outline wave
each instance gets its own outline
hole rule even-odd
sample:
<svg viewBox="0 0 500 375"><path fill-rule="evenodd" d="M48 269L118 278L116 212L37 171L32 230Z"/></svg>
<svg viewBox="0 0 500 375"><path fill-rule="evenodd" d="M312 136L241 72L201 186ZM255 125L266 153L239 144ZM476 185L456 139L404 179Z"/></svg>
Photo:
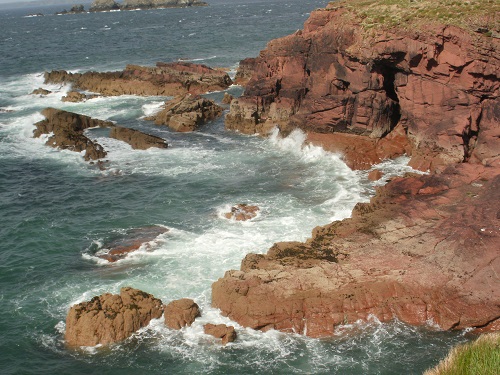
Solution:
<svg viewBox="0 0 500 375"><path fill-rule="evenodd" d="M212 56L200 58L179 58L178 61L183 62L194 62L210 60L215 59L218 57L215 55Z"/></svg>

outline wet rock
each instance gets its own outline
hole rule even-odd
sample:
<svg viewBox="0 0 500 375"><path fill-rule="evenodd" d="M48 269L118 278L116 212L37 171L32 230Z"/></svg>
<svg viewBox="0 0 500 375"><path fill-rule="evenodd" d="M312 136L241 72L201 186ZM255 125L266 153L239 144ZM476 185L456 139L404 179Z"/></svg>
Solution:
<svg viewBox="0 0 500 375"><path fill-rule="evenodd" d="M215 70L204 65L181 62L173 63L157 63L155 67L146 67L134 65L127 65L123 71L113 72L99 72L71 73L64 71L53 71L45 73L45 83L71 84L74 89L98 93L104 96L132 95L151 96L172 96L183 95L187 93L200 94L210 91L218 91L227 89L232 82L227 73L219 70Z"/></svg>
<svg viewBox="0 0 500 375"><path fill-rule="evenodd" d="M94 94L89 95L75 91L71 91L67 93L67 95L62 97L60 101L67 102L83 102L97 97L97 95L92 95Z"/></svg>
<svg viewBox="0 0 500 375"><path fill-rule="evenodd" d="M222 338L222 345L225 345L230 342L234 342L237 338L237 334L233 326L228 326L221 324L215 325L210 323L204 325L204 330L205 334L211 335L217 338Z"/></svg>
<svg viewBox="0 0 500 375"><path fill-rule="evenodd" d="M93 298L89 301L80 303L71 307L66 318L66 325L65 340L68 345L73 347L80 346L94 346L100 344L105 345L115 343L126 339L139 329L148 325L152 319L160 318L163 312L162 301L145 292L128 287L121 289L119 296L107 293Z"/></svg>
<svg viewBox="0 0 500 375"><path fill-rule="evenodd" d="M149 135L137 130L118 126L113 126L110 131L110 137L116 139L123 141L129 144L133 149L137 149L144 150L152 147L161 148L167 148L168 145L164 139L156 136Z"/></svg>
<svg viewBox="0 0 500 375"><path fill-rule="evenodd" d="M167 125L172 129L179 132L184 132L193 131L210 121L214 120L222 114L223 109L212 100L199 96L188 95L177 97L170 101L166 102L162 110L153 116L147 118L147 120L152 120L158 125Z"/></svg>
<svg viewBox="0 0 500 375"><path fill-rule="evenodd" d="M374 170L369 172L368 177L369 180L372 181L376 181L380 180L383 177L384 173L377 169Z"/></svg>
<svg viewBox="0 0 500 375"><path fill-rule="evenodd" d="M39 88L34 90L30 93L33 95L36 95L45 96L53 92L50 92L52 91L43 88Z"/></svg>
<svg viewBox="0 0 500 375"><path fill-rule="evenodd" d="M152 241L162 234L168 232L167 228L160 226L145 226L147 227L135 228L127 231L124 236L103 245L104 250L100 250L96 255L98 257L106 260L110 262L114 262L123 259L131 253L144 246L147 248L148 242Z"/></svg>
<svg viewBox="0 0 500 375"><path fill-rule="evenodd" d="M77 152L85 151L84 160L94 160L103 158L107 155L102 146L86 137L83 130L94 127L106 127L115 126L112 122L93 119L87 116L74 113L53 108L46 108L41 113L47 118L35 124L34 137L39 137L43 134L49 134L46 145L56 148L65 149Z"/></svg>
<svg viewBox="0 0 500 375"><path fill-rule="evenodd" d="M245 204L238 204L231 207L231 212L225 213L224 216L228 219L233 219L237 221L246 221L255 218L260 210L258 206Z"/></svg>
<svg viewBox="0 0 500 375"><path fill-rule="evenodd" d="M221 102L223 103L221 104L230 104L233 99L233 96L229 94L227 93L228 92L224 93L224 96Z"/></svg>
<svg viewBox="0 0 500 375"><path fill-rule="evenodd" d="M186 326L190 326L194 322L197 317L202 316L198 305L194 301L190 299L185 298L183 299L173 301L166 305L164 309L165 321L166 326L172 329L180 329Z"/></svg>

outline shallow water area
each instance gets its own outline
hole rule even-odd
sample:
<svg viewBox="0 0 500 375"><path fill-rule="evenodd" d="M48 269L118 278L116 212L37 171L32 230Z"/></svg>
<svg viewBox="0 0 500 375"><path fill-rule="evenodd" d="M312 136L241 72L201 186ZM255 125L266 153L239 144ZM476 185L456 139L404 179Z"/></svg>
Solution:
<svg viewBox="0 0 500 375"><path fill-rule="evenodd" d="M453 344L469 339L465 334L413 328L399 323L381 324L375 320L341 328L337 337L319 340L276 332L258 333L238 326L239 340L224 347L202 332L206 322L234 324L210 306L210 285L230 269L237 269L248 252L264 253L276 241L307 239L315 226L348 217L356 202L367 201L378 183L370 183L365 172L352 172L337 156L304 144L304 135L296 131L284 140L276 132L267 139L226 132L221 118L197 132L178 134L143 119L158 109L166 98L125 96L92 99L80 104L60 102L71 87L43 84L43 70L68 69L76 71L121 69L128 63L150 65L158 61L187 60L234 69L240 59L258 54L268 40L300 29L310 10L326 5L326 1L213 1L209 7L59 16L49 15L48 7L41 9L47 16L24 18L34 10L0 11L0 20L7 30L0 44L0 53L4 58L0 72L0 244L0 332L0 373L5 374L101 373L106 374L148 373L272 374L417 374L438 361ZM204 314L193 326L174 333L157 320L124 342L108 347L68 350L63 343L64 321L69 306L105 292L117 293L122 286L131 286L151 293L165 302L184 297L194 298ZM32 139L33 124L44 117L38 111L50 106L110 121L165 138L169 149L132 150L128 144L109 138L107 129L91 129L86 133L109 151L104 171L85 162L80 154L46 147L43 139ZM107 242L137 228L154 225L170 229L124 259L111 264L95 256ZM226 219L223 214L238 202L256 205L261 209L254 219L242 222ZM405 172L406 158L379 165L387 178ZM53 92L47 96L29 95L40 86ZM220 102L224 91L206 95ZM236 96L242 89L234 85L226 91Z"/></svg>

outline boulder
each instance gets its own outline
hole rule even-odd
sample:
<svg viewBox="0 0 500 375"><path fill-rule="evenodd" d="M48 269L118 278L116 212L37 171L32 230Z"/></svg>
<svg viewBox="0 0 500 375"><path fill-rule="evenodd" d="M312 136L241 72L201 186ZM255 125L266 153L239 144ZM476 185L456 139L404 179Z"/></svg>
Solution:
<svg viewBox="0 0 500 375"><path fill-rule="evenodd" d="M124 236L104 244L103 249L96 253L97 257L104 259L110 262L114 262L126 258L130 253L135 251L145 245L147 246L148 242L152 241L162 234L166 233L168 229L161 226L145 226L147 227L135 228L127 231Z"/></svg>
<svg viewBox="0 0 500 375"><path fill-rule="evenodd" d="M245 204L238 204L231 207L231 212L225 213L224 216L228 219L232 219L238 221L246 221L255 218L260 210L258 206L251 205Z"/></svg>
<svg viewBox="0 0 500 375"><path fill-rule="evenodd" d="M184 95L188 93L194 94L201 94L210 91L218 91L227 89L232 82L228 74L219 70L215 70L204 65L181 62L173 63L157 63L155 67L146 67L134 65L127 65L123 71L111 72L97 72L73 73L62 71L45 72L45 83L66 84L71 84L74 89L98 93L104 96L132 95L149 96L171 96Z"/></svg>
<svg viewBox="0 0 500 375"><path fill-rule="evenodd" d="M33 95L36 95L45 96L53 92L50 92L52 91L43 88L39 88L34 90L30 93Z"/></svg>
<svg viewBox="0 0 500 375"><path fill-rule="evenodd" d="M107 155L102 146L86 137L83 130L94 127L106 127L115 126L112 122L93 119L87 116L82 115L53 108L46 108L41 113L47 118L35 124L34 137L39 137L43 134L50 134L46 143L46 145L56 148L66 149L77 152L85 151L84 160L94 160L103 158Z"/></svg>
<svg viewBox="0 0 500 375"><path fill-rule="evenodd" d="M66 325L65 340L68 346L74 347L83 346L107 345L121 341L127 338L139 329L148 325L152 319L157 319L161 317L163 311L162 306L162 301L147 293L129 287L121 288L120 295L114 295L107 293L93 298L89 301L80 303L71 307L66 318Z"/></svg>
<svg viewBox="0 0 500 375"><path fill-rule="evenodd" d="M144 150L152 147L161 148L167 148L168 145L164 139L156 136L149 135L137 130L118 126L113 126L110 131L110 137L116 139L123 141L129 144L133 149L137 149Z"/></svg>
<svg viewBox="0 0 500 375"><path fill-rule="evenodd" d="M99 12L115 10L119 10L120 6L116 1L112 0L94 0L91 5L89 9L90 12Z"/></svg>
<svg viewBox="0 0 500 375"><path fill-rule="evenodd" d="M229 94L226 92L225 91L224 96L221 102L223 103L221 104L230 104L233 99L233 96Z"/></svg>
<svg viewBox="0 0 500 375"><path fill-rule="evenodd" d="M164 309L165 321L166 326L172 329L180 329L186 326L190 326L194 322L197 317L202 316L198 305L194 301L190 299L185 298L183 299L173 301L166 305Z"/></svg>
<svg viewBox="0 0 500 375"><path fill-rule="evenodd" d="M368 174L368 179L371 181L376 181L380 180L383 176L384 174L380 170L376 169L371 171Z"/></svg>
<svg viewBox="0 0 500 375"><path fill-rule="evenodd" d="M75 91L71 91L61 98L61 101L66 102L83 102L87 100L92 99L97 97L97 95L92 95L94 94L89 95Z"/></svg>
<svg viewBox="0 0 500 375"><path fill-rule="evenodd" d="M214 101L200 96L194 96L188 95L177 97L170 101L166 102L162 110L153 116L147 118L147 120L153 120L158 125L166 125L175 131L182 132L194 131L206 123L215 119L221 115L223 111L222 107L218 106Z"/></svg>
<svg viewBox="0 0 500 375"><path fill-rule="evenodd" d="M210 323L204 325L204 330L205 334L211 335L217 338L222 339L222 345L225 345L230 342L234 342L236 340L237 336L236 332L233 326L229 326L222 324L215 325Z"/></svg>

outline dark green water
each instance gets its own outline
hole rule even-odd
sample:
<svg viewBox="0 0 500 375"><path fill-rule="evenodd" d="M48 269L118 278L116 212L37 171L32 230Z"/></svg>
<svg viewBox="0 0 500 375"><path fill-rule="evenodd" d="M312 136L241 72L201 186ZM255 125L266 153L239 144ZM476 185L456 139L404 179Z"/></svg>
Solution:
<svg viewBox="0 0 500 375"><path fill-rule="evenodd" d="M305 240L313 227L348 215L356 202L368 199L373 190L364 173L351 172L337 157L314 147L304 147L301 133L282 140L274 136L267 140L225 132L221 119L193 134L175 134L140 119L165 99L127 97L96 99L78 105L59 102L68 87L49 86L54 93L41 99L27 94L43 85L42 71L55 69L96 70L122 69L126 63L149 64L186 58L213 66L236 67L240 59L258 54L268 40L300 29L312 9L326 5L326 1L216 1L207 8L180 9L24 18L34 9L0 13L3 34L0 39L0 107L14 112L0 113L0 374L132 374L148 372L152 374L418 374L438 361L453 344L467 340L466 334L412 328L399 323L381 324L376 321L345 327L333 339L316 340L274 332L262 333L239 328L239 340L223 349L201 332L204 322L230 322L210 306L210 285L228 269L236 269L247 252L264 252L277 240ZM115 292L127 285L149 291L165 301L191 296L203 307L203 317L190 328L176 333L155 322L122 344L106 348L69 351L61 341L68 306L104 292ZM171 146L169 150L135 151L98 130L91 134L109 150L109 169L102 172L86 164L78 154L50 149L31 137L34 122L40 120L39 110L50 105L141 129L165 137ZM130 229L155 224L166 226L171 230L151 244L153 252L142 251L109 267L93 256L103 243ZM231 205L242 202L260 205L263 214L252 222L238 223L223 219L221 213ZM404 171L404 160L383 166L389 174ZM208 96L220 101L224 93L213 93ZM242 90L233 86L229 91L237 96ZM43 9L48 14L60 7Z"/></svg>

